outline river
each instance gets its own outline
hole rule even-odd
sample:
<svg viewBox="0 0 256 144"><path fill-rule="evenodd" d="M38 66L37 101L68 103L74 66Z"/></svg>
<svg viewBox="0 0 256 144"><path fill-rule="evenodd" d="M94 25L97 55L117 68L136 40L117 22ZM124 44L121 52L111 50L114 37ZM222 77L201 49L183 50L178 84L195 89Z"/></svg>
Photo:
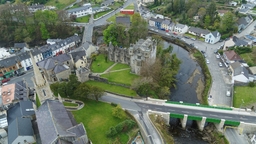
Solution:
<svg viewBox="0 0 256 144"><path fill-rule="evenodd" d="M173 49L172 53L175 53L177 56L182 62L180 65L180 68L178 73L176 77L177 80L176 85L177 88L172 88L171 91L170 100L175 101L181 101L191 103L199 103L201 98L202 97L197 94L201 95L203 88L201 88L204 82L204 78L201 67L200 67L196 61L194 61L186 50L178 46L168 42L164 41L164 48L166 48L170 45L172 45ZM187 129L185 130L181 129L181 126L177 123L177 119L172 119L171 117L170 124L172 128L171 132L175 141L175 144L188 144L186 143L195 144L204 144L208 143L202 140L202 136L193 121L188 120L187 125Z"/></svg>

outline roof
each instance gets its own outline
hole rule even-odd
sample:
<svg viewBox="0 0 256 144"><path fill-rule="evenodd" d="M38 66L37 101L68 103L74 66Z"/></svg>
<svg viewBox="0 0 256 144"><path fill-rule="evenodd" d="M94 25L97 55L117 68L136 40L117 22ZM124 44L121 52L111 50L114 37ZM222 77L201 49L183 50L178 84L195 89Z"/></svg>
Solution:
<svg viewBox="0 0 256 144"><path fill-rule="evenodd" d="M190 26L189 31L199 34L208 34L211 32L208 30L195 27L191 27Z"/></svg>
<svg viewBox="0 0 256 144"><path fill-rule="evenodd" d="M16 118L10 125L9 123L8 130L8 143L11 144L12 144L15 139L19 136L34 136L34 132L32 126L31 120L28 118Z"/></svg>
<svg viewBox="0 0 256 144"><path fill-rule="evenodd" d="M76 62L80 59L82 59L82 57L86 56L86 52L83 50L81 51L72 52L71 54L74 61L75 62Z"/></svg>
<svg viewBox="0 0 256 144"><path fill-rule="evenodd" d="M92 7L89 5L85 5L87 6L84 6L72 9L67 10L68 13L78 12L79 11L86 10Z"/></svg>
<svg viewBox="0 0 256 144"><path fill-rule="evenodd" d="M165 19L162 23L162 24L169 25L171 23L170 20Z"/></svg>
<svg viewBox="0 0 256 144"><path fill-rule="evenodd" d="M68 69L67 65L66 67L62 65L59 65L59 64L55 66L53 70L55 74L59 73Z"/></svg>
<svg viewBox="0 0 256 144"><path fill-rule="evenodd" d="M235 54L237 53L233 50L229 51L226 51L224 52L228 59L231 60L235 60L233 61L237 60L241 60L240 56L237 54Z"/></svg>
<svg viewBox="0 0 256 144"><path fill-rule="evenodd" d="M19 101L21 102L17 103L13 106L7 110L7 119L9 124L17 118L20 117L28 117L34 115L35 113L32 102L30 101Z"/></svg>
<svg viewBox="0 0 256 144"><path fill-rule="evenodd" d="M155 22L157 22L162 23L164 20L165 19L157 18L156 17Z"/></svg>
<svg viewBox="0 0 256 144"><path fill-rule="evenodd" d="M251 22L252 18L250 15L248 16L239 18L237 22L238 25L242 25L242 24L246 26Z"/></svg>
<svg viewBox="0 0 256 144"><path fill-rule="evenodd" d="M256 66L252 66L254 67L249 67L249 69L254 76L256 73Z"/></svg>
<svg viewBox="0 0 256 144"><path fill-rule="evenodd" d="M27 46L26 43L14 43L14 47L17 48L22 48Z"/></svg>
<svg viewBox="0 0 256 144"><path fill-rule="evenodd" d="M243 66L239 63L241 62L235 62L231 64L230 64L233 70L234 70L234 74L232 75L236 76L242 74L246 77L249 78L249 73L247 69Z"/></svg>
<svg viewBox="0 0 256 144"><path fill-rule="evenodd" d="M185 27L186 25L181 24L177 23L176 26L176 27L181 28L181 29Z"/></svg>
<svg viewBox="0 0 256 144"><path fill-rule="evenodd" d="M39 67L47 70L53 69L56 65L56 63L59 64L61 64L66 61L71 60L71 57L66 53L59 55L55 57L51 57L40 62L38 64Z"/></svg>
<svg viewBox="0 0 256 144"><path fill-rule="evenodd" d="M22 52L17 54L17 56L21 62L23 60L30 59L31 58L29 52L29 51L25 51L27 52ZM34 50L29 50L32 51L32 55L35 56L42 53L42 52L37 49L32 49Z"/></svg>
<svg viewBox="0 0 256 144"><path fill-rule="evenodd" d="M125 24L123 25L128 25L129 26L131 22L130 19L130 17L128 16L119 16L117 17L116 18L116 23Z"/></svg>
<svg viewBox="0 0 256 144"><path fill-rule="evenodd" d="M35 8L33 9L42 8L45 6L41 4L36 4L34 5L29 6L29 8Z"/></svg>
<svg viewBox="0 0 256 144"><path fill-rule="evenodd" d="M234 42L236 46L243 46L248 45L248 42L245 41L235 36L233 38L233 42Z"/></svg>
<svg viewBox="0 0 256 144"><path fill-rule="evenodd" d="M83 135L85 130L83 131L75 129L71 130L73 126L70 118L63 104L58 101L54 100L46 100L38 109L36 112L36 116L38 125L39 133L43 144L50 144L60 137L77 137L81 135ZM67 130L70 129L71 131Z"/></svg>
<svg viewBox="0 0 256 144"><path fill-rule="evenodd" d="M110 4L114 2L114 0L105 0L104 3L103 1L101 5L106 5Z"/></svg>
<svg viewBox="0 0 256 144"><path fill-rule="evenodd" d="M16 65L16 63L21 61L19 57L17 56L11 56L13 57L9 57L1 60L0 63L0 67L7 67L5 68L10 67Z"/></svg>
<svg viewBox="0 0 256 144"><path fill-rule="evenodd" d="M219 32L217 31L213 31L215 32L211 32L212 34L215 38L218 37Z"/></svg>

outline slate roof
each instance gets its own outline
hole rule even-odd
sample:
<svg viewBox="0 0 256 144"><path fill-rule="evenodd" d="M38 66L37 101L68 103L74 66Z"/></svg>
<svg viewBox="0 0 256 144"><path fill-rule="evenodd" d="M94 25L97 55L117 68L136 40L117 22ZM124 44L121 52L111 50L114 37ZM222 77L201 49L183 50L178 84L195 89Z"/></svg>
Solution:
<svg viewBox="0 0 256 144"><path fill-rule="evenodd" d="M82 135L85 132L77 130L69 131L67 130L73 127L73 126L69 116L63 104L58 101L52 100L47 100L40 106L36 112L36 116L38 124L39 133L43 144L50 144L60 137L76 137Z"/></svg>
<svg viewBox="0 0 256 144"><path fill-rule="evenodd" d="M22 52L17 54L17 58L18 56L20 61L28 59L30 59L30 55L28 50L27 52ZM37 49L32 49L34 50L31 50L33 56L35 56L43 52L41 52L41 51Z"/></svg>
<svg viewBox="0 0 256 144"><path fill-rule="evenodd" d="M101 5L109 5L115 2L113 1L115 0L105 0L104 3L103 1Z"/></svg>
<svg viewBox="0 0 256 144"><path fill-rule="evenodd" d="M164 19L166 20L163 20L162 24L169 25L171 23L170 20Z"/></svg>
<svg viewBox="0 0 256 144"><path fill-rule="evenodd" d="M232 51L226 51L224 52L228 59L231 60L235 60L233 61L240 60L241 60L240 56L237 54L236 54L234 50L230 50Z"/></svg>
<svg viewBox="0 0 256 144"><path fill-rule="evenodd" d="M68 69L68 68L62 65L59 64L55 66L53 70L55 74L59 73Z"/></svg>
<svg viewBox="0 0 256 144"><path fill-rule="evenodd" d="M7 119L9 124L15 120L16 118L27 117L34 115L35 113L32 102L30 101L19 101L21 102L17 103L13 106L7 110Z"/></svg>
<svg viewBox="0 0 256 144"><path fill-rule="evenodd" d="M47 70L53 69L55 67L55 63L56 61L59 65L60 64L66 61L71 60L71 57L66 53L59 55L55 57L51 57L40 62L38 64L39 67Z"/></svg>
<svg viewBox="0 0 256 144"><path fill-rule="evenodd" d="M217 31L213 31L215 32L211 32L212 34L215 38L218 37L219 32Z"/></svg>
<svg viewBox="0 0 256 144"><path fill-rule="evenodd" d="M211 32L208 30L195 27L190 27L189 30L190 31L194 32L198 34L208 34Z"/></svg>
<svg viewBox="0 0 256 144"><path fill-rule="evenodd" d="M129 26L130 26L131 20L130 22L130 17L128 16L120 16L116 17L116 23L119 24L117 23L123 24Z"/></svg>
<svg viewBox="0 0 256 144"><path fill-rule="evenodd" d="M26 47L26 43L14 43L14 47L17 48L22 48Z"/></svg>
<svg viewBox="0 0 256 144"><path fill-rule="evenodd" d="M67 10L68 13L78 12L81 11L86 10L92 7L88 5L87 5L85 6L84 6L72 9Z"/></svg>
<svg viewBox="0 0 256 144"><path fill-rule="evenodd" d="M21 80L23 81L19 81L15 83L15 92L14 90L15 94L15 96L14 94L15 99L26 100L28 99L27 95L28 97L28 89L26 85L25 81Z"/></svg>
<svg viewBox="0 0 256 144"><path fill-rule="evenodd" d="M18 56L12 56L14 57L9 57L1 60L0 63L0 67L8 67L16 65L17 60L18 61L21 61Z"/></svg>
<svg viewBox="0 0 256 144"><path fill-rule="evenodd" d="M241 46L244 45L242 46L247 45L249 44L243 40L238 38L239 37L233 36L233 42L234 42L236 46Z"/></svg>
<svg viewBox="0 0 256 144"><path fill-rule="evenodd" d="M185 25L177 23L176 26L177 27L181 29L182 29L186 26Z"/></svg>
<svg viewBox="0 0 256 144"><path fill-rule="evenodd" d="M36 4L34 5L29 6L29 8L35 9L42 8L45 6L41 4Z"/></svg>
<svg viewBox="0 0 256 144"><path fill-rule="evenodd" d="M15 139L19 136L33 136L34 134L34 132L32 126L31 120L28 118L16 118L8 127L8 143L11 144L12 144Z"/></svg>
<svg viewBox="0 0 256 144"><path fill-rule="evenodd" d="M251 22L252 18L249 14L248 16L239 18L237 22L238 25L241 25L242 24L246 26Z"/></svg>
<svg viewBox="0 0 256 144"><path fill-rule="evenodd" d="M81 60L83 56L86 56L86 52L84 51L75 51L77 52L72 52L71 54L74 61L75 62L77 62L80 58Z"/></svg>
<svg viewBox="0 0 256 144"><path fill-rule="evenodd" d="M153 21L161 23L165 20L164 19L158 18L157 18Z"/></svg>
<svg viewBox="0 0 256 144"><path fill-rule="evenodd" d="M242 65L238 62L233 62L235 63L230 64L232 68L234 71L234 76L236 76L242 74L246 77L249 78L249 73L247 69L243 66L240 66Z"/></svg>

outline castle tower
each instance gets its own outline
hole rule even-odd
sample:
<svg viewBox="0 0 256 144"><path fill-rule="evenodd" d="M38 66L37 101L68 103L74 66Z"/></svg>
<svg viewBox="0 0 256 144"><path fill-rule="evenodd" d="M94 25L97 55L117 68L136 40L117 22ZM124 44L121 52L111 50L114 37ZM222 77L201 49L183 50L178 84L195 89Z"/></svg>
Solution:
<svg viewBox="0 0 256 144"><path fill-rule="evenodd" d="M32 77L32 81L33 81L36 92L41 104L42 104L46 101L44 100L50 99L54 99L54 97L51 90L48 82L45 78L41 73L37 65L36 64L36 63L32 54L30 50L30 55L33 67L34 75L34 77Z"/></svg>

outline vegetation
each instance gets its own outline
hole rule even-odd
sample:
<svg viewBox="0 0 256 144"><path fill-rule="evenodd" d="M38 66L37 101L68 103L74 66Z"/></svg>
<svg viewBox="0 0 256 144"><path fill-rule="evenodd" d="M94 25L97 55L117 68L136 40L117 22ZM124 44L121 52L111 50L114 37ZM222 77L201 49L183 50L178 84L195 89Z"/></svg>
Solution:
<svg viewBox="0 0 256 144"><path fill-rule="evenodd" d="M2 6L0 10L1 15L0 16L1 21L0 22L0 41L11 45L15 42L25 42L31 45L38 45L41 43L45 43L45 40L49 38L65 38L72 35L80 30L68 25L69 24L65 23L69 21L66 16L64 11L47 11L49 10L35 12L32 17L25 5L20 4L21 9L23 6L23 11L15 12L16 13L11 12L11 6L7 5Z"/></svg>
<svg viewBox="0 0 256 144"><path fill-rule="evenodd" d="M117 1L119 2L115 2L114 5L107 6L113 9L117 9L125 3L121 2Z"/></svg>
<svg viewBox="0 0 256 144"><path fill-rule="evenodd" d="M112 137L107 137L106 134L111 127L114 127L121 123L126 121L127 118L128 120L128 116L122 119L117 118L112 115L112 111L113 107L109 104L101 102L90 100L84 100L85 105L81 110L72 112L77 122L82 122L84 125L86 129L88 136L93 142L94 143L103 143L101 142L108 143L112 143L116 140L116 143L127 143L129 139L128 133L129 135L130 133L126 131L124 131L120 132L116 135Z"/></svg>
<svg viewBox="0 0 256 144"><path fill-rule="evenodd" d="M106 83L95 81L89 81L85 83L89 84L87 85L97 86L105 90L106 91L108 91L114 93L123 95L127 96L136 97L137 95L135 91L128 88L123 87L121 86L111 85Z"/></svg>
<svg viewBox="0 0 256 144"><path fill-rule="evenodd" d="M127 64L117 63L114 67L109 70L111 71L123 69L129 68L131 67Z"/></svg>
<svg viewBox="0 0 256 144"><path fill-rule="evenodd" d="M48 0L50 1L46 0L37 0L40 1L47 1L46 5L54 6L58 9L63 9L71 4L77 0Z"/></svg>
<svg viewBox="0 0 256 144"><path fill-rule="evenodd" d="M41 104L37 94L36 95L36 104L37 108L41 106Z"/></svg>
<svg viewBox="0 0 256 144"><path fill-rule="evenodd" d="M111 9L104 11L96 13L95 15L94 13L94 19L100 18L102 16L106 14L111 11L113 10Z"/></svg>
<svg viewBox="0 0 256 144"><path fill-rule="evenodd" d="M74 107L78 106L78 104L74 103L67 102L63 102L64 107L65 106L69 106Z"/></svg>
<svg viewBox="0 0 256 144"><path fill-rule="evenodd" d="M114 108L112 110L112 115L117 118L122 119L123 119L127 116L126 115L122 108L120 104L119 104Z"/></svg>
<svg viewBox="0 0 256 144"><path fill-rule="evenodd" d="M256 99L255 95L256 91L256 87L244 86L235 86L234 88L233 105L233 106L237 108L244 107L248 106L254 103L256 103Z"/></svg>
<svg viewBox="0 0 256 144"><path fill-rule="evenodd" d="M77 18L76 19L75 21L77 22L84 23L88 23L90 19L91 15L86 15L88 16L85 16Z"/></svg>
<svg viewBox="0 0 256 144"><path fill-rule="evenodd" d="M246 61L249 66L256 66L256 48L255 47L251 48L252 50L252 52L248 53L240 54L240 57Z"/></svg>
<svg viewBox="0 0 256 144"><path fill-rule="evenodd" d="M134 10L134 4L133 3L124 8L125 9L132 10L130 9Z"/></svg>
<svg viewBox="0 0 256 144"><path fill-rule="evenodd" d="M92 72L97 73L101 73L108 69L110 66L114 64L114 62L110 61L106 61L106 59L105 61L106 57L104 54L100 54L96 56L93 61L91 67Z"/></svg>
<svg viewBox="0 0 256 144"><path fill-rule="evenodd" d="M126 132L132 129L136 124L137 123L132 120L126 120L120 123L114 127L112 127L108 130L106 134L108 136L106 137L111 137L115 136L121 132Z"/></svg>
<svg viewBox="0 0 256 144"><path fill-rule="evenodd" d="M124 84L131 85L134 80L140 76L130 73L130 69L127 70L124 70L116 72L113 72L107 73L103 75L100 76L107 79L111 82L121 83Z"/></svg>
<svg viewBox="0 0 256 144"><path fill-rule="evenodd" d="M126 15L121 13L118 13L114 15L107 19L108 23L109 22L115 23L116 21L116 17L121 16L129 16L131 19L131 16L130 15Z"/></svg>
<svg viewBox="0 0 256 144"><path fill-rule="evenodd" d="M147 23L138 13L135 13L132 17L132 23L128 31L127 32L127 28L123 25L114 23L108 26L108 28L104 30L103 35L104 42L108 45L111 42L113 46L126 47L130 46L130 43L135 43L138 39L145 38L146 38L148 34L148 30Z"/></svg>
<svg viewBox="0 0 256 144"><path fill-rule="evenodd" d="M229 50L234 50L237 54L242 55L240 54L251 53L252 52L252 48L248 47L231 47L233 48L229 48Z"/></svg>

